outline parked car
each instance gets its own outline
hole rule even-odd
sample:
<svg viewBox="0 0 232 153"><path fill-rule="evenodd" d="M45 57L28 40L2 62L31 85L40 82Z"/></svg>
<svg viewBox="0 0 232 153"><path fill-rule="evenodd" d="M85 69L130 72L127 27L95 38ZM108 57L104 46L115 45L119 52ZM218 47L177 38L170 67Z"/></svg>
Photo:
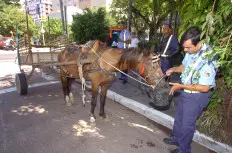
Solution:
<svg viewBox="0 0 232 153"><path fill-rule="evenodd" d="M16 45L15 41L11 38L7 37L2 37L0 40L0 49L7 50L13 50L11 51L15 50Z"/></svg>
<svg viewBox="0 0 232 153"><path fill-rule="evenodd" d="M0 40L0 49L4 49L5 47L5 41L4 40Z"/></svg>

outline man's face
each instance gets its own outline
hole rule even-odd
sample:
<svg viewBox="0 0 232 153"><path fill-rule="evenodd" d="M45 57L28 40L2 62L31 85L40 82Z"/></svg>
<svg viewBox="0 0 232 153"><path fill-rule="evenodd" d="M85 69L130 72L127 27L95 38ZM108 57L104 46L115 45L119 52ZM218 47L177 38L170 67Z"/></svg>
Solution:
<svg viewBox="0 0 232 153"><path fill-rule="evenodd" d="M200 50L200 44L199 42L196 46L192 44L192 40L190 39L188 40L187 40L183 43L183 47L184 51L191 54L195 54L199 52L198 51Z"/></svg>
<svg viewBox="0 0 232 153"><path fill-rule="evenodd" d="M119 24L120 29L122 30L126 28L126 25L124 24Z"/></svg>
<svg viewBox="0 0 232 153"><path fill-rule="evenodd" d="M165 35L170 34L171 30L169 27L170 26L164 25L163 24L162 29L161 31L163 35Z"/></svg>

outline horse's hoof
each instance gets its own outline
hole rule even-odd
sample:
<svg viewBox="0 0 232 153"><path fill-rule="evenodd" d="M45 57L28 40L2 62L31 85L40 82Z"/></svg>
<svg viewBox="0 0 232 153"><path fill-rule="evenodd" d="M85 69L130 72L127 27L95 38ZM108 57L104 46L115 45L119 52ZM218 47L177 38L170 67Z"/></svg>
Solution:
<svg viewBox="0 0 232 153"><path fill-rule="evenodd" d="M85 107L85 104L83 104L83 107Z"/></svg>
<svg viewBox="0 0 232 153"><path fill-rule="evenodd" d="M104 113L99 113L99 116L103 117L101 118L106 118L106 114Z"/></svg>
<svg viewBox="0 0 232 153"><path fill-rule="evenodd" d="M94 117L90 117L90 122L93 123L96 121Z"/></svg>

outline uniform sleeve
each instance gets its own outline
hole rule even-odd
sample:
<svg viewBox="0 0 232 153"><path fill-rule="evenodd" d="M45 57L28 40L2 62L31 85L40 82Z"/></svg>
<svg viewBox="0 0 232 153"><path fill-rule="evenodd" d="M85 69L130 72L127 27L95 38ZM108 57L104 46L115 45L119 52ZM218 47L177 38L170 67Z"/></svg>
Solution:
<svg viewBox="0 0 232 153"><path fill-rule="evenodd" d="M183 65L186 65L188 56L188 53L186 53L182 62Z"/></svg>
<svg viewBox="0 0 232 153"><path fill-rule="evenodd" d="M202 85L208 85L212 87L215 85L215 81L216 71L215 67L213 63L209 63L211 64L206 64L202 67L200 71L200 75L199 84Z"/></svg>
<svg viewBox="0 0 232 153"><path fill-rule="evenodd" d="M176 37L174 36L173 36L170 43L166 54L168 55L172 55L174 53L178 51L179 47L178 41Z"/></svg>
<svg viewBox="0 0 232 153"><path fill-rule="evenodd" d="M131 35L129 31L127 29L126 31L126 40L131 40Z"/></svg>

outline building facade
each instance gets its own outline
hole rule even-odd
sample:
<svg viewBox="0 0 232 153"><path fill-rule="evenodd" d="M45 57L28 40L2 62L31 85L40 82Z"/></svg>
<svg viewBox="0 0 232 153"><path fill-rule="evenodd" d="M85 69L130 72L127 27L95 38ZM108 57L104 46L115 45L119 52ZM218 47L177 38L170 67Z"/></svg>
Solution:
<svg viewBox="0 0 232 153"><path fill-rule="evenodd" d="M66 6L73 6L79 8L79 0L63 0L63 5ZM53 9L52 13L60 12L60 1L58 0L52 0L52 4L53 8L51 9Z"/></svg>
<svg viewBox="0 0 232 153"><path fill-rule="evenodd" d="M40 19L45 20L46 18L46 16L52 12L52 1L50 0L27 0L27 5L28 13L33 19L35 23L38 23L42 20Z"/></svg>
<svg viewBox="0 0 232 153"><path fill-rule="evenodd" d="M63 5L66 6L72 6L76 7L80 9L93 8L105 7L109 10L111 3L112 5L112 0L63 0ZM53 13L61 11L60 10L60 4L59 0L52 0L53 12Z"/></svg>

